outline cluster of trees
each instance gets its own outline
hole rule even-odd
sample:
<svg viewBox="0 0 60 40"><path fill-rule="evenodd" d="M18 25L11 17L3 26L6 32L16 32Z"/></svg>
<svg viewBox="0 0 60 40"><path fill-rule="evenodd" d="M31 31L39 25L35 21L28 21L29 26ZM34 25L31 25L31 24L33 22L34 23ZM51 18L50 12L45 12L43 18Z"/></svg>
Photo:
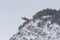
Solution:
<svg viewBox="0 0 60 40"><path fill-rule="evenodd" d="M43 9L43 10L36 13L33 17L35 19L39 18L46 15L60 15L60 11L55 9L50 9L46 8L48 9Z"/></svg>
<svg viewBox="0 0 60 40"><path fill-rule="evenodd" d="M52 16L51 20L52 18L52 23L55 22L59 24L60 24L60 10L52 9L50 9L46 8L48 9L43 9L43 10L38 12L34 15L33 16L34 21L36 19L41 19L42 16L51 15Z"/></svg>

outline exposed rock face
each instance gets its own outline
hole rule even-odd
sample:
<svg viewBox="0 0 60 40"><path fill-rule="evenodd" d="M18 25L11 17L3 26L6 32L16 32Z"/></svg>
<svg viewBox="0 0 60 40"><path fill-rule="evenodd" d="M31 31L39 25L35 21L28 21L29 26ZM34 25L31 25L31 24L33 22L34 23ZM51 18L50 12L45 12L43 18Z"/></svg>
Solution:
<svg viewBox="0 0 60 40"><path fill-rule="evenodd" d="M60 40L60 20L59 22L60 18L60 11L49 9L45 9L39 12L35 15L34 14L33 19L27 20L30 22L27 22L27 21L22 24L19 28L18 32L11 37L10 40Z"/></svg>

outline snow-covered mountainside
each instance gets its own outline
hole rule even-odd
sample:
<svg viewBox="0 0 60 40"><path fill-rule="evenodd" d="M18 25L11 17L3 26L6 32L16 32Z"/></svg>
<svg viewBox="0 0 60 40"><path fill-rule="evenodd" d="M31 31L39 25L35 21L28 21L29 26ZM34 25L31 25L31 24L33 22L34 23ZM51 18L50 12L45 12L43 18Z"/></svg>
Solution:
<svg viewBox="0 0 60 40"><path fill-rule="evenodd" d="M27 20L21 25L20 25L18 29L19 29L18 32L11 37L10 40L60 40L60 11L58 9L58 11L54 9L53 10L51 9L45 9L39 12L35 15L34 15L32 19L28 19L24 17L24 18L21 19Z"/></svg>

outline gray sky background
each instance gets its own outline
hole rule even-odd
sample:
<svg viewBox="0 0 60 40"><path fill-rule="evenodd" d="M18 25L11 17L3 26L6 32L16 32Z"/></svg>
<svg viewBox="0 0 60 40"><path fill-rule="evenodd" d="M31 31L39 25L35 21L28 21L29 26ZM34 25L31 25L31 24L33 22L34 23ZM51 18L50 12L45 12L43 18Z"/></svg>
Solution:
<svg viewBox="0 0 60 40"><path fill-rule="evenodd" d="M0 0L0 40L9 40L10 37L18 31L18 29L17 29L19 25L23 23L23 19L22 21L21 17L25 17L24 16L28 18L31 18L32 16L33 15L40 10L47 8L57 9L57 11L60 7L60 0Z"/></svg>

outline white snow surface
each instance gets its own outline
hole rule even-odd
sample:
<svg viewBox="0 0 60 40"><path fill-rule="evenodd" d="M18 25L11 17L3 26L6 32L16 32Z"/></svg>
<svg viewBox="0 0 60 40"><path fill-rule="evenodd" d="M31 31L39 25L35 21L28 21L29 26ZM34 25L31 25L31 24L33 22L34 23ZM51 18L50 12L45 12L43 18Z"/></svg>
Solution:
<svg viewBox="0 0 60 40"><path fill-rule="evenodd" d="M35 22L31 21L27 24L20 30L9 39L12 40L60 40L60 25L56 24L58 23L52 23L51 25L51 20L49 20L45 22L42 21L44 20L36 19ZM41 24L39 28L38 26L38 22L39 23Z"/></svg>
<svg viewBox="0 0 60 40"><path fill-rule="evenodd" d="M47 18L52 16L49 15L45 15L47 16L42 16L42 18Z"/></svg>

